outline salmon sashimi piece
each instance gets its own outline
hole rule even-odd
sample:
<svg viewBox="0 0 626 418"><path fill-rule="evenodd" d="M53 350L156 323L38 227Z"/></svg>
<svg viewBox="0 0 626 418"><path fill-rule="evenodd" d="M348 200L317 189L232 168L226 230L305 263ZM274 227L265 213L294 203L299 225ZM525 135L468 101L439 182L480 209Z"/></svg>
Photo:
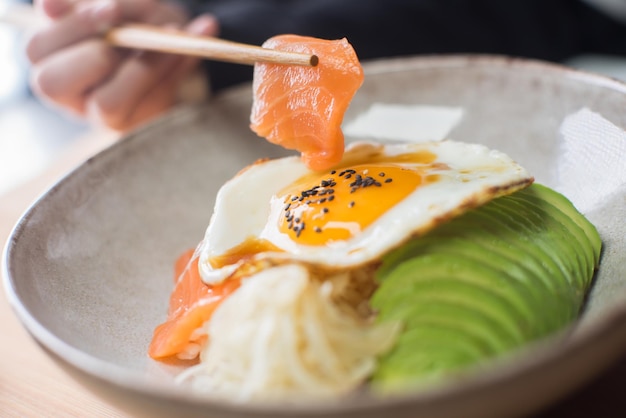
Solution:
<svg viewBox="0 0 626 418"><path fill-rule="evenodd" d="M176 282L175 287L170 297L169 307L167 320L155 329L148 353L153 359L160 359L176 355L184 351L187 346L192 340L192 336L197 329L210 319L214 311L224 299L239 287L240 280L227 280L215 286L205 284L202 280L198 268L198 258L194 256L194 250L189 250L180 256L175 264L175 276Z"/></svg>
<svg viewBox="0 0 626 418"><path fill-rule="evenodd" d="M341 128L343 118L352 98L363 82L364 74L355 51L346 39L336 40L329 40L293 35L280 35L265 41L263 47L279 50L317 55L320 63L314 67L261 63L255 63L253 85L254 100L251 115L251 128L255 133L273 143L288 149L293 149L301 152L303 161L312 170L324 170L338 163L342 159L344 148L344 138Z"/></svg>

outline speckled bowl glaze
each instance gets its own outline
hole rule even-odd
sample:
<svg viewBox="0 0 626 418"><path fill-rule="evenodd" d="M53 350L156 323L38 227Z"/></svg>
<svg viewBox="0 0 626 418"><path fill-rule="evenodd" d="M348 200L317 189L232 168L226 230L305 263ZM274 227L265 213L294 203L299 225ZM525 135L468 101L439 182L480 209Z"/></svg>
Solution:
<svg viewBox="0 0 626 418"><path fill-rule="evenodd" d="M180 108L132 134L79 167L44 194L22 217L6 245L4 264L6 290L14 310L35 339L70 372L123 407L145 416L303 417L307 416L378 417L500 417L527 414L558 399L609 366L626 347L626 193L618 193L589 215L602 236L605 248L587 309L579 321L564 333L533 344L516 354L440 386L396 398L380 399L365 395L338 401L313 404L245 405L203 400L174 386L173 377L183 366L153 362L145 353L154 328L164 318L172 280L172 266L177 255L199 243L210 217L215 194L221 184L244 166L257 159L285 154L249 132L248 121L252 99L249 85L225 93L202 106ZM565 116L587 106L620 127L626 129L626 86L610 79L544 63L498 57L444 56L379 61L366 64L366 80L344 119L349 122L375 102L456 106L466 109L463 120L450 134L455 140L482 143L507 153L527 167L543 184L554 185L553 166L560 157L557 142L559 126Z"/></svg>

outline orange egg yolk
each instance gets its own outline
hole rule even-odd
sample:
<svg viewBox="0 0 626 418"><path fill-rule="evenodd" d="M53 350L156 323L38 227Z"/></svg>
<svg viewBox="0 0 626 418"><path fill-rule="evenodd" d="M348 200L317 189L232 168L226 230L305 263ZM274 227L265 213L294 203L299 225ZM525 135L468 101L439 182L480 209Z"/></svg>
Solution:
<svg viewBox="0 0 626 418"><path fill-rule="evenodd" d="M423 151L389 156L373 151L348 156L340 167L328 172L313 172L302 177L278 193L273 199L278 199L278 205L281 209L278 230L299 244L320 246L336 241L349 239L369 226L390 209L408 196L421 185L437 181L439 177L435 170L447 168L445 164L435 162L437 156L429 151ZM214 269L239 262L253 259L255 255L265 252L280 252L285 251L266 239L250 236L246 240L222 254L211 258L209 262Z"/></svg>
<svg viewBox="0 0 626 418"><path fill-rule="evenodd" d="M324 245L334 241L350 239L369 226L391 208L404 199L423 183L430 180L423 169L388 163L367 163L343 168L320 174L306 176L284 190L278 196L284 203L283 211L279 219L279 230L298 243L308 245Z"/></svg>

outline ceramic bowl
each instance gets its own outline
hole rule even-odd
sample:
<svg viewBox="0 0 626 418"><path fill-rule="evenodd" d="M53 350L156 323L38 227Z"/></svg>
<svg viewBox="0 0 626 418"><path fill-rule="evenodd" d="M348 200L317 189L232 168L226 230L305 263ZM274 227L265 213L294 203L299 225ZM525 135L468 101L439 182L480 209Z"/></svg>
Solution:
<svg viewBox="0 0 626 418"><path fill-rule="evenodd" d="M110 400L152 416L222 416L245 417L285 416L402 417L492 417L515 416L537 410L576 388L612 363L626 346L626 233L624 194L616 194L590 215L605 242L602 260L585 312L567 333L533 344L510 359L456 381L398 398L380 399L366 396L313 405L244 405L200 399L174 385L173 378L182 365L156 363L145 354L154 327L164 319L172 282L172 267L176 256L200 242L210 217L215 194L222 183L257 158L278 156L285 153L255 136L248 128L251 99L250 85L226 92L202 106L180 108L132 134L78 167L42 196L20 219L5 248L5 286L10 302L27 329L48 352L94 389L110 395ZM545 63L499 57L471 56L446 56L387 60L366 64L366 79L345 117L347 124L375 103L418 104L461 107L466 113L449 136L456 140L479 143L504 151L529 169L539 182L552 186L556 180L552 169L559 160L559 128L565 117L587 106L622 129L626 128L626 87L617 81Z"/></svg>

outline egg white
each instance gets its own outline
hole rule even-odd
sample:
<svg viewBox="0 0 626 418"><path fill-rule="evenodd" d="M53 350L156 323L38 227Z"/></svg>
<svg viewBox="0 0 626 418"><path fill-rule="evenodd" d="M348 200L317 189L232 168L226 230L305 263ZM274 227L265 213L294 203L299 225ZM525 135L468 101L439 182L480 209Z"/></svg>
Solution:
<svg viewBox="0 0 626 418"><path fill-rule="evenodd" d="M294 262L313 264L318 268L333 270L350 269L375 260L412 237L423 234L444 221L483 204L496 197L511 193L532 183L533 179L526 170L505 154L483 146L447 140L443 141L414 144L381 145L367 142L354 143L347 148L344 159L356 154L377 150L390 157L401 154L428 151L437 155L429 174L436 174L439 180L420 185L408 196L388 210L370 225L349 239L334 241L325 245L307 245L297 242L278 230L278 224L284 203L275 201L271 204L273 196L309 172L297 156L260 162L248 167L228 182L219 190L211 220L199 249L199 268L204 281L208 283L218 283L234 272L241 262L215 269L209 262L211 258L221 255L250 238L263 238L283 250L256 254L255 259L271 260L279 263Z"/></svg>

